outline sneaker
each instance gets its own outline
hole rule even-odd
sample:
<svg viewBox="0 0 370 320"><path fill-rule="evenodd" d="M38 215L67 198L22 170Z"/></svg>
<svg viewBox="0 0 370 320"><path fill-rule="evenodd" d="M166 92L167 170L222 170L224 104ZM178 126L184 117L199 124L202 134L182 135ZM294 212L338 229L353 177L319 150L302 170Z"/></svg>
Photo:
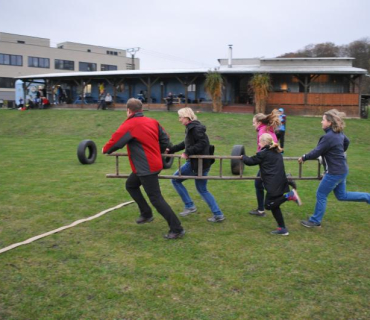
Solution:
<svg viewBox="0 0 370 320"><path fill-rule="evenodd" d="M308 220L303 220L302 219L301 224L304 226L308 228L321 227L321 224L320 223L316 223Z"/></svg>
<svg viewBox="0 0 370 320"><path fill-rule="evenodd" d="M300 207L302 204L302 202L296 190L294 189L285 195L287 195L287 200L290 201L295 201Z"/></svg>
<svg viewBox="0 0 370 320"><path fill-rule="evenodd" d="M225 219L224 215L215 215L212 217L207 219L208 222L221 222L225 220Z"/></svg>
<svg viewBox="0 0 370 320"><path fill-rule="evenodd" d="M296 182L292 179L291 180L292 175L291 173L287 173L286 176L288 180L288 183L292 188L297 190L297 186Z"/></svg>
<svg viewBox="0 0 370 320"><path fill-rule="evenodd" d="M195 206L191 208L184 208L186 209L182 212L178 214L183 217L190 215L191 213L195 213L197 210L197 209Z"/></svg>
<svg viewBox="0 0 370 320"><path fill-rule="evenodd" d="M148 218L141 216L136 220L137 225L138 224L142 224L152 222L154 219L154 217L152 216Z"/></svg>
<svg viewBox="0 0 370 320"><path fill-rule="evenodd" d="M261 217L265 217L266 215L265 211L261 211L257 209L250 211L249 214Z"/></svg>
<svg viewBox="0 0 370 320"><path fill-rule="evenodd" d="M278 235L288 236L289 234L288 230L285 228L279 228L281 227L278 228L275 230L271 232L271 234Z"/></svg>
<svg viewBox="0 0 370 320"><path fill-rule="evenodd" d="M173 232L169 232L168 234L164 235L164 238L167 239L172 240L182 238L185 234L185 230L180 231L182 232L177 233Z"/></svg>

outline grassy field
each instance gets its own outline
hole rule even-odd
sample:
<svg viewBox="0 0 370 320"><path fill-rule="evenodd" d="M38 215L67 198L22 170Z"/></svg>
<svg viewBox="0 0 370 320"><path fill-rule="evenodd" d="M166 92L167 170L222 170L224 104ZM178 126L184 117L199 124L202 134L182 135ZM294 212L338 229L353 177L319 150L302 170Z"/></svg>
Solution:
<svg viewBox="0 0 370 320"><path fill-rule="evenodd" d="M292 203L285 203L282 208L290 234L287 238L268 234L276 225L270 212L265 219L251 216L248 211L256 208L253 181L209 181L209 188L216 198L227 219L223 224L210 224L205 220L212 214L196 192L193 180L186 182L200 212L181 219L188 234L180 241L166 241L161 236L169 230L163 218L156 212L154 223L140 226L135 223L139 211L135 204L113 211L102 217L0 255L0 319L283 319L369 319L370 265L370 212L368 204L338 202L331 194L329 198L327 212L321 229L312 230L301 227L299 222L313 212L318 181L298 181L298 189L304 204L301 208ZM124 119L125 112L38 110L24 112L0 110L0 248L88 217L123 202L131 200L124 188L124 179L106 179L105 174L115 172L115 159L99 154L94 165L80 165L76 153L79 142L85 139L92 139L100 149ZM251 115L240 115L203 113L198 117L206 125L211 142L216 145L216 155L230 155L233 144L244 144L247 154L253 154L257 148ZM350 171L347 187L351 191L370 191L370 121L349 119L345 131L351 141L348 156ZM285 156L299 156L315 147L322 132L319 118L288 116ZM174 144L182 140L184 131L175 113L147 112L148 116L158 119L169 133ZM175 211L180 212L183 207L169 180L161 180L163 194ZM288 171L297 174L298 166L295 162L286 164ZM315 171L314 165L304 164L308 174ZM257 168L246 168L246 174L255 175ZM126 161L123 171L130 172ZM218 173L216 163L211 173ZM165 172L169 174L175 170L174 166ZM225 173L231 170L225 164Z"/></svg>

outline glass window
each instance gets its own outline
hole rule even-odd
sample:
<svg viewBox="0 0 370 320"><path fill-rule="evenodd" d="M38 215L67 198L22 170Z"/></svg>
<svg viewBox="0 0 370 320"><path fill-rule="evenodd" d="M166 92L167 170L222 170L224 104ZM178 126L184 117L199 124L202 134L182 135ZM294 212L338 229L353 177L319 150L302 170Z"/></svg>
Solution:
<svg viewBox="0 0 370 320"><path fill-rule="evenodd" d="M14 90L15 84L15 79L12 78L0 77L0 88L13 88Z"/></svg>
<svg viewBox="0 0 370 320"><path fill-rule="evenodd" d="M79 62L79 71L97 71L97 64L95 63L89 63L83 62Z"/></svg>
<svg viewBox="0 0 370 320"><path fill-rule="evenodd" d="M31 67L46 68L50 68L50 59L48 58L30 57L28 57L28 66Z"/></svg>
<svg viewBox="0 0 370 320"><path fill-rule="evenodd" d="M5 56L4 54L4 65L9 65L10 63L10 55L6 54Z"/></svg>
<svg viewBox="0 0 370 320"><path fill-rule="evenodd" d="M195 92L196 90L196 85L194 84L192 84L188 86L188 92Z"/></svg>
<svg viewBox="0 0 370 320"><path fill-rule="evenodd" d="M118 70L118 67L115 65L110 65L102 64L101 67L101 71L117 70Z"/></svg>
<svg viewBox="0 0 370 320"><path fill-rule="evenodd" d="M0 65L9 65L18 66L22 66L22 56L20 55L2 54L0 52Z"/></svg>
<svg viewBox="0 0 370 320"><path fill-rule="evenodd" d="M10 64L12 65L16 65L17 61L16 56L15 55L11 55L10 58Z"/></svg>
<svg viewBox="0 0 370 320"><path fill-rule="evenodd" d="M74 70L74 61L64 60L59 59L55 59L55 69L68 70Z"/></svg>

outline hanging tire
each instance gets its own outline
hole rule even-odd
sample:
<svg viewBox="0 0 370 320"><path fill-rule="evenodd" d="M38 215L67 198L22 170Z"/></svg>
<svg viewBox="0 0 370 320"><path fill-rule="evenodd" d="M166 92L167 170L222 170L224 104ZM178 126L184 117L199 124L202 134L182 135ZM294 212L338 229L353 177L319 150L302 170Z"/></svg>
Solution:
<svg viewBox="0 0 370 320"><path fill-rule="evenodd" d="M162 157L163 167L163 169L169 169L171 168L174 161L174 158L172 157ZM169 147L172 147L172 143L171 144L170 142Z"/></svg>
<svg viewBox="0 0 370 320"><path fill-rule="evenodd" d="M240 167L240 162L242 161L235 159L231 159L231 170L232 174L237 175L239 175L244 172L244 164L243 162L241 168ZM238 156L245 155L245 150L243 145L234 145L231 154L231 156ZM241 173L240 170L240 168L241 169Z"/></svg>
<svg viewBox="0 0 370 320"><path fill-rule="evenodd" d="M97 148L95 143L91 140L82 140L78 146L77 151L77 155L79 160L81 164L92 164L95 162L97 155ZM86 156L86 149L88 149L88 156Z"/></svg>

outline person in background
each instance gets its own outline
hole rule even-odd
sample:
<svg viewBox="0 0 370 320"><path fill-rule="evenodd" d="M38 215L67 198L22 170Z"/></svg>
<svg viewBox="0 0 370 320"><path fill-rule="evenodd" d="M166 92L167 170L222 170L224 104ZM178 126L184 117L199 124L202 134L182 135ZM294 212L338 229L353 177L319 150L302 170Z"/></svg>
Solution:
<svg viewBox="0 0 370 320"><path fill-rule="evenodd" d="M276 131L276 136L280 144L280 146L283 150L282 153L284 153L285 134L286 130L286 115L284 114L284 110L283 108L279 108L278 110L279 118L281 124Z"/></svg>
<svg viewBox="0 0 370 320"><path fill-rule="evenodd" d="M24 100L21 98L19 99L18 110L23 111L27 110L26 109L24 105Z"/></svg>
<svg viewBox="0 0 370 320"><path fill-rule="evenodd" d="M257 153L262 149L259 144L261 135L265 133L269 133L272 137L273 141L276 143L278 142L277 138L275 134L275 130L279 127L280 123L278 113L274 111L271 114L267 115L260 113L254 115L252 123L257 133ZM252 210L248 213L259 217L263 217L266 215L264 209L264 190L263 181L260 179L255 179L255 186L257 202L258 206L256 210ZM260 171L257 172L257 177L261 177Z"/></svg>
<svg viewBox="0 0 370 320"><path fill-rule="evenodd" d="M106 108L106 106L105 95L106 97L105 92L104 90L100 95L99 100L99 104L97 108L98 110L100 109L105 110Z"/></svg>
<svg viewBox="0 0 370 320"><path fill-rule="evenodd" d="M272 211L272 213L278 225L277 229L271 232L273 234L286 236L289 235L288 229L286 227L280 207L280 205L287 201L295 201L298 205L302 204L300 199L296 190L289 191L289 184L286 176L283 158L281 154L282 150L269 133L263 133L259 139L259 144L260 150L255 156L249 157L245 155L241 156L244 163L249 166L259 165L264 188L266 189L265 208Z"/></svg>
<svg viewBox="0 0 370 320"><path fill-rule="evenodd" d="M182 176L198 176L198 159L189 159L189 156L196 155L213 155L214 151L214 147L210 145L209 139L206 133L206 127L199 122L196 116L191 108L183 108L178 110L179 122L186 127L185 132L185 139L181 143L166 149L166 153L172 153L183 150L184 150L180 158L186 159L186 162L180 169ZM195 185L198 192L209 207L214 215L206 220L210 222L221 222L226 219L218 206L214 197L208 190L207 187L208 179L195 179ZM175 189L180 196L185 206L184 211L180 213L180 216L186 216L197 211L197 209L195 205L183 183L187 179L172 179L171 181ZM207 176L214 161L213 159L203 159L203 170L202 175ZM179 169L173 174L176 176L180 175Z"/></svg>
<svg viewBox="0 0 370 320"><path fill-rule="evenodd" d="M345 153L348 148L350 141L343 132L345 125L343 118L345 113L332 109L324 113L321 123L322 129L326 132L319 140L318 144L315 149L304 155L297 160L300 164L307 160L318 159L321 155L325 171L324 176L320 183L316 193L316 203L313 215L307 220L300 221L302 225L309 228L320 227L324 215L326 210L327 200L328 195L333 191L336 197L339 201L344 201L365 202L370 204L370 193L358 192L346 192L346 180L349 170Z"/></svg>
<svg viewBox="0 0 370 320"><path fill-rule="evenodd" d="M170 107L173 103L173 96L172 92L169 92L167 97L166 100L167 111L171 110L170 109Z"/></svg>
<svg viewBox="0 0 370 320"><path fill-rule="evenodd" d="M163 197L160 188L158 176L163 167L162 155L169 143L169 137L157 120L151 118L145 117L142 111L142 104L140 100L132 98L127 101L127 118L116 131L102 149L103 154L109 154L127 145L128 154L132 172L126 182L126 189L137 204L140 211L140 217L136 220L137 224L142 224L152 222L154 218L152 210L145 199L140 189L142 185L152 204L168 223L170 230L165 236L166 239L177 239L183 237L185 231L176 215Z"/></svg>
<svg viewBox="0 0 370 320"><path fill-rule="evenodd" d="M41 100L41 107L39 108L44 109L45 109L50 106L50 102L46 97L42 97Z"/></svg>
<svg viewBox="0 0 370 320"><path fill-rule="evenodd" d="M107 93L105 97L105 103L108 108L112 103L112 97L110 93Z"/></svg>

